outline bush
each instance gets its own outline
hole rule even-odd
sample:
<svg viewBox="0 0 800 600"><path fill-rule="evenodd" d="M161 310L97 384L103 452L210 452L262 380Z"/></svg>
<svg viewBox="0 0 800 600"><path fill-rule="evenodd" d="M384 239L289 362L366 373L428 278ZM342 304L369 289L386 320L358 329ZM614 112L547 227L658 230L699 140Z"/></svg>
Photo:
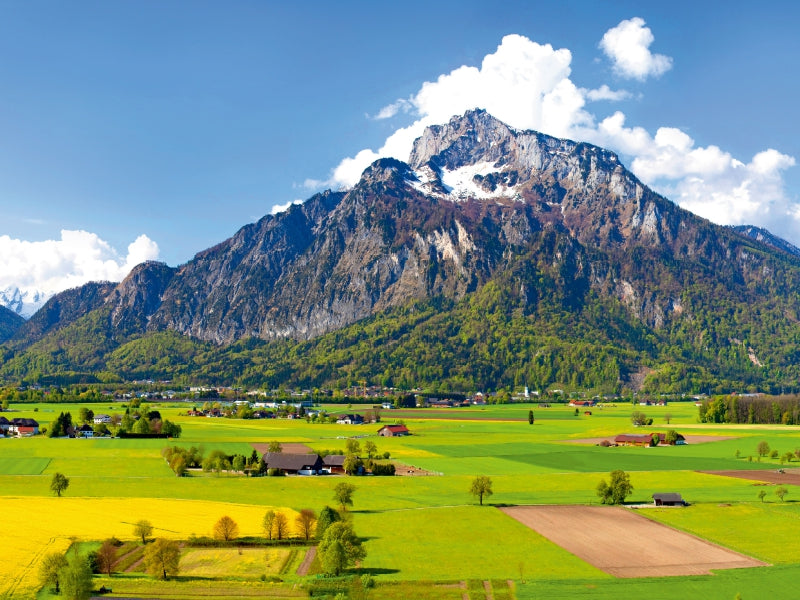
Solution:
<svg viewBox="0 0 800 600"><path fill-rule="evenodd" d="M372 471L373 475L378 476L395 476L395 465L391 463L385 464L379 464L375 463L377 464L373 464Z"/></svg>
<svg viewBox="0 0 800 600"><path fill-rule="evenodd" d="M267 472L268 477L284 476L285 474L281 469L273 468L269 468Z"/></svg>

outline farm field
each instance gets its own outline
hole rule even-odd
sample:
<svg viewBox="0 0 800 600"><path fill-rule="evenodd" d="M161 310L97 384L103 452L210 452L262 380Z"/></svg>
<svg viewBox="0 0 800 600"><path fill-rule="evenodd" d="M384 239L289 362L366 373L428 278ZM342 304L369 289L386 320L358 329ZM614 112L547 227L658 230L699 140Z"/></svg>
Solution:
<svg viewBox="0 0 800 600"><path fill-rule="evenodd" d="M790 597L791 582L800 572L800 552L793 541L800 532L800 488L789 482L784 503L774 495L775 486L756 480L758 474L796 466L757 456L756 445L763 440L783 454L800 446L800 428L793 426L699 425L694 404L675 403L665 407L606 406L578 416L567 406L514 405L428 410L387 410L382 413L384 424L402 419L414 435L387 439L376 437L377 426L320 425L290 420L249 421L182 416L191 404L154 405L184 430L181 439L0 439L0 503L3 507L7 538L0 553L0 597L33 598L38 590L37 563L46 552L66 550L73 541L101 540L111 536L133 541L132 522L148 518L157 529L154 535L176 539L208 535L217 519L226 513L237 521L242 536L260 536L262 515L271 508L290 511L334 505L333 489L341 476L253 478L224 473L176 478L160 455L164 445L194 446L250 455L254 445L275 442L304 444L316 451L343 449L346 437L368 438L400 464L434 473L428 476L348 478L357 487L349 514L368 554L355 573L370 573L377 583L369 598L478 598L485 582L497 598L580 597L606 598L658 590L710 598L759 597L752 591L772 589L771 598ZM596 484L616 468L629 472L634 489L629 503L650 503L654 492L679 492L692 505L684 509L641 509L635 514L774 566L717 571L713 575L619 580L497 509L502 506L557 505L597 505ZM223 558L210 550L185 550L185 577L205 581L213 598L305 594L308 579L295 574L296 566L281 574L282 584L260 582L282 558L267 566L263 548ZM676 447L604 447L574 441L636 432L629 420L634 407L655 420L645 432L675 430L716 440ZM129 595L143 597L154 583L140 573L127 573L96 580ZM12 405L10 416L32 417L47 425L61 410L77 414L81 405ZM475 475L491 476L494 494L480 506L468 490ZM55 471L70 477L70 486L60 499L50 493L49 482ZM159 597L186 597L186 581L160 583ZM720 476L707 471L753 471L753 479ZM95 405L95 412L123 412L120 406ZM330 406L331 411L352 412L360 407ZM526 420L530 408L537 415L532 427ZM513 587L492 584L512 580ZM767 491L763 503L757 493ZM297 566L303 556L292 556Z"/></svg>

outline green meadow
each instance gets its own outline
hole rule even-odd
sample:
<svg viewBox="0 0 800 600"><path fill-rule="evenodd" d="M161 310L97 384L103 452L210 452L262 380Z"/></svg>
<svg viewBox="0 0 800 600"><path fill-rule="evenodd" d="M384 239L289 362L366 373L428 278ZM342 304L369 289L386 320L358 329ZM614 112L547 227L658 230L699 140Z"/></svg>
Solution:
<svg viewBox="0 0 800 600"><path fill-rule="evenodd" d="M301 442L317 450L342 450L348 437L371 439L398 464L398 472L415 471L415 476L349 478L357 488L350 513L356 531L365 541L368 556L353 573L370 573L378 583L370 598L425 597L419 590L430 589L430 597L481 597L482 582L513 581L512 588L500 586L495 597L538 598L613 597L674 592L689 597L723 598L744 597L792 597L792 583L800 573L800 548L793 543L800 531L800 488L789 485L784 503L774 495L774 486L699 471L793 468L800 465L756 456L757 443L765 441L781 455L800 446L800 428L791 426L699 425L693 403L673 403L666 407L614 406L594 407L590 416L566 406L509 405L445 409L384 410L383 423L402 420L414 435L405 438L379 439L376 425L355 426L307 423L303 420L244 420L184 416L190 404L153 405L168 419L183 426L180 440L24 438L0 440L0 497L50 497L49 480L56 471L71 478L66 496L85 498L141 498L141 515L125 515L131 521L146 517L149 498L212 501L258 507L320 508L334 504L333 489L341 476L256 478L224 473L175 478L160 453L169 444L250 455L254 444ZM559 504L598 504L595 487L614 468L629 472L634 489L628 503L651 503L654 492L679 492L692 505L684 509L640 509L639 514L769 563L769 567L723 571L707 576L633 579L617 579L593 567L494 508L498 505ZM673 428L687 436L714 436L714 440L671 447L605 447L581 440L639 432L665 431ZM77 415L81 405L13 405L9 416L33 417L46 427L61 410ZM481 507L467 490L476 475L490 475L494 492ZM111 586L138 595L147 583L139 574L112 576ZM655 422L637 431L629 422L632 410L642 410ZM286 590L304 589L305 579L291 572L281 574ZM265 591L242 576L225 588ZM95 412L123 412L120 405L91 406ZM209 535L211 523L198 523L197 535ZM331 412L352 412L360 407L330 406ZM253 560L242 572L251 577L258 568ZM529 426L526 415L533 409L536 423ZM257 531L260 523L247 523L242 528ZM760 490L768 492L763 502L757 497ZM179 590L162 594L186 594Z"/></svg>

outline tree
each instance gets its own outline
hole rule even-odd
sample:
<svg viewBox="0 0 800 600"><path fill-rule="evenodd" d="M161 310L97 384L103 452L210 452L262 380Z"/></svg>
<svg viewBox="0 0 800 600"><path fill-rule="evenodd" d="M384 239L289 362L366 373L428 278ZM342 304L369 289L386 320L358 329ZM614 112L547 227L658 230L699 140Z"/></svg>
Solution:
<svg viewBox="0 0 800 600"><path fill-rule="evenodd" d="M757 454L760 456L767 456L770 451L770 447L767 441L760 441L757 446Z"/></svg>
<svg viewBox="0 0 800 600"><path fill-rule="evenodd" d="M97 566L99 571L105 573L110 577L117 559L116 553L117 549L111 539L106 539L97 551Z"/></svg>
<svg viewBox="0 0 800 600"><path fill-rule="evenodd" d="M355 534L349 522L339 521L329 526L318 546L318 553L321 558L321 562L326 573L333 575L339 575L349 566L366 557L366 552L362 545L360 540Z"/></svg>
<svg viewBox="0 0 800 600"><path fill-rule="evenodd" d="M134 423L133 427L132 432L138 434L147 434L151 433L150 423L146 416L140 416L140 418Z"/></svg>
<svg viewBox="0 0 800 600"><path fill-rule="evenodd" d="M765 498L767 494L765 490L764 491L763 489L759 491L758 496L759 498L762 502L763 503Z"/></svg>
<svg viewBox="0 0 800 600"><path fill-rule="evenodd" d="M470 493L474 496L478 497L480 505L482 505L484 497L488 497L493 494L491 478L481 475L476 477L472 482L470 489Z"/></svg>
<svg viewBox="0 0 800 600"><path fill-rule="evenodd" d="M165 580L171 575L179 573L180 552L180 548L177 542L159 538L147 546L144 553L144 561L147 572L158 579Z"/></svg>
<svg viewBox="0 0 800 600"><path fill-rule="evenodd" d="M142 545L146 543L146 538L151 535L153 531L153 527L151 523L147 520L138 520L134 525L133 534L137 537L141 537L142 541Z"/></svg>
<svg viewBox="0 0 800 600"><path fill-rule="evenodd" d="M311 509L301 509L295 520L296 522L297 528L307 542L313 535L314 525L316 524L317 518L315 512Z"/></svg>
<svg viewBox="0 0 800 600"><path fill-rule="evenodd" d="M634 426L641 426L647 424L647 419L646 415L642 412L637 410L632 412L631 417L631 421Z"/></svg>
<svg viewBox="0 0 800 600"><path fill-rule="evenodd" d="M775 494L782 502L784 501L784 497L787 495L788 491L787 487L782 486L778 486L775 490Z"/></svg>
<svg viewBox="0 0 800 600"><path fill-rule="evenodd" d="M664 414L664 418L667 424L670 424L670 422L673 417L674 416L670 413L668 412Z"/></svg>
<svg viewBox="0 0 800 600"><path fill-rule="evenodd" d="M283 538L288 536L288 519L286 515L282 512L277 512L275 515L274 526L275 532L275 536L277 540L282 540Z"/></svg>
<svg viewBox="0 0 800 600"><path fill-rule="evenodd" d="M665 443L671 445L675 445L678 439L678 432L673 429L669 429L665 435Z"/></svg>
<svg viewBox="0 0 800 600"><path fill-rule="evenodd" d="M70 563L59 571L59 579L61 583L61 595L71 600L86 600L91 597L92 585L92 570L85 557L75 556Z"/></svg>
<svg viewBox="0 0 800 600"><path fill-rule="evenodd" d="M533 410L529 410L528 415L528 422L531 426L532 425L534 424L534 414Z"/></svg>
<svg viewBox="0 0 800 600"><path fill-rule="evenodd" d="M378 450L376 445L372 440L367 440L364 444L364 452L366 452L368 458L370 459L377 454Z"/></svg>
<svg viewBox="0 0 800 600"><path fill-rule="evenodd" d="M238 524L229 516L226 515L221 517L213 527L213 537L218 540L230 541L238 537L239 531Z"/></svg>
<svg viewBox="0 0 800 600"><path fill-rule="evenodd" d="M244 456L237 454L234 458L232 462L232 467L234 471L240 472L244 470L246 460Z"/></svg>
<svg viewBox="0 0 800 600"><path fill-rule="evenodd" d="M633 487L628 474L621 470L611 471L609 484L605 480L601 480L597 487L597 493L603 504L620 504L624 503L626 497L632 493Z"/></svg>
<svg viewBox="0 0 800 600"><path fill-rule="evenodd" d="M268 452L271 453L282 453L282 446L280 442L276 441L271 441L269 444L268 448Z"/></svg>
<svg viewBox="0 0 800 600"><path fill-rule="evenodd" d="M322 539L327 528L332 524L341 520L340 514L334 509L326 505L320 512L316 525L316 535L317 539Z"/></svg>
<svg viewBox="0 0 800 600"><path fill-rule="evenodd" d="M341 482L334 487L334 498L340 505L343 511L347 511L347 506L353 504L353 499L352 497L357 487L345 482Z"/></svg>
<svg viewBox="0 0 800 600"><path fill-rule="evenodd" d="M358 472L359 468L362 463L359 457L354 454L347 454L344 460L342 465L344 470L348 475L352 475Z"/></svg>
<svg viewBox="0 0 800 600"><path fill-rule="evenodd" d="M64 555L58 552L51 552L46 555L40 563L39 572L39 580L42 586L51 586L57 595L60 593L60 583L59 574L61 570L69 564Z"/></svg>
<svg viewBox="0 0 800 600"><path fill-rule="evenodd" d="M58 472L55 472L51 480L50 488L53 493L60 497L64 491L68 488L70 482L68 478L64 475Z"/></svg>
<svg viewBox="0 0 800 600"><path fill-rule="evenodd" d="M269 540L273 539L273 534L274 526L276 515L275 511L269 509L264 516L262 522L262 528Z"/></svg>
<svg viewBox="0 0 800 600"><path fill-rule="evenodd" d="M357 439L350 438L345 441L346 454L353 454L357 456L360 454L361 450L360 444Z"/></svg>

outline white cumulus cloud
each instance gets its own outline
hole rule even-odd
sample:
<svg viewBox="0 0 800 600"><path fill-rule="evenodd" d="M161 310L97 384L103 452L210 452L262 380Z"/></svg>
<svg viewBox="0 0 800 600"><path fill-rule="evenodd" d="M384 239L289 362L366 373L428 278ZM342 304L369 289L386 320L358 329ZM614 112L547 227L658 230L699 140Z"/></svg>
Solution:
<svg viewBox="0 0 800 600"><path fill-rule="evenodd" d="M611 61L615 72L622 77L644 80L649 76L659 76L672 68L672 59L664 55L651 53L649 48L654 40L653 32L645 25L645 21L637 16L628 20L624 20L604 34L599 46Z"/></svg>
<svg viewBox="0 0 800 600"><path fill-rule="evenodd" d="M128 246L126 255L122 256L109 244L94 233L77 230L62 230L60 239L34 242L11 238L8 234L0 236L0 290L16 287L23 291L39 292L49 295L93 281L121 281L138 263L159 258L159 246L145 235L141 235Z"/></svg>
<svg viewBox="0 0 800 600"><path fill-rule="evenodd" d="M738 158L717 145L698 146L686 132L674 127L660 126L654 134L642 127L626 125L626 116L621 110L604 117L587 110L587 103L601 101L620 101L632 98L628 91L614 90L605 83L594 89L579 87L571 79L572 52L536 42L520 35L505 36L495 51L484 58L479 66L462 66L423 84L408 100L400 100L380 110L377 115L389 118L401 110L412 112L418 118L412 125L396 130L378 150L365 149L341 161L327 181L314 183L346 188L355 184L366 167L377 158L390 156L407 161L414 141L428 125L444 123L472 108L481 108L515 128L537 130L554 136L589 142L614 150L640 179L682 206L720 224L748 224L759 225L800 244L800 205L786 193L783 171L795 165L794 158L773 149L762 150L748 160ZM653 33L641 18L632 18L607 31L600 44L620 74L641 79L662 73L671 68L672 60L665 56L652 54L649 49L654 40ZM643 95L636 100L647 101Z"/></svg>

